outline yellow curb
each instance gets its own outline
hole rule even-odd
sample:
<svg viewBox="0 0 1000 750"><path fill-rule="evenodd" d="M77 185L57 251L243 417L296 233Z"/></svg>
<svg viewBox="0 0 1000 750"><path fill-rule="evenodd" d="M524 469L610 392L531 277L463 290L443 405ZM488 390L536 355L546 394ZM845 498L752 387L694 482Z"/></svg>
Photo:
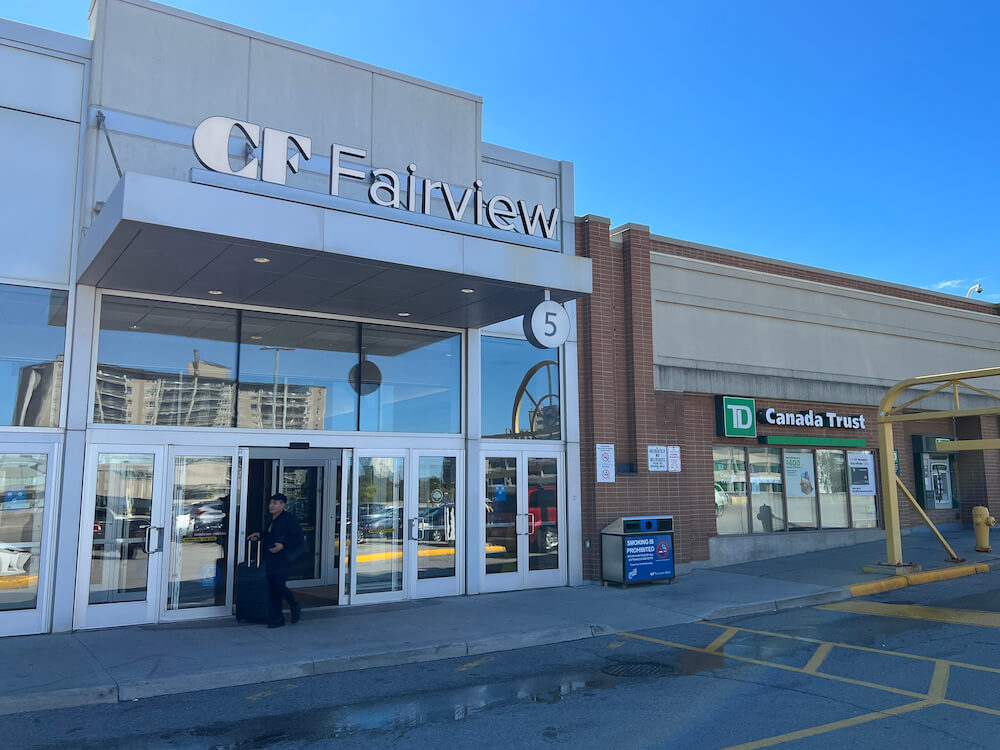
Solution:
<svg viewBox="0 0 1000 750"><path fill-rule="evenodd" d="M866 596L889 591L906 587L910 584L904 576L895 576L875 581L851 585L850 590L853 597Z"/></svg>
<svg viewBox="0 0 1000 750"><path fill-rule="evenodd" d="M981 563L972 564L934 570L902 576L894 576L870 582L855 584L849 586L852 597L859 597L891 591L909 586L964 577L976 574L990 572L989 564Z"/></svg>

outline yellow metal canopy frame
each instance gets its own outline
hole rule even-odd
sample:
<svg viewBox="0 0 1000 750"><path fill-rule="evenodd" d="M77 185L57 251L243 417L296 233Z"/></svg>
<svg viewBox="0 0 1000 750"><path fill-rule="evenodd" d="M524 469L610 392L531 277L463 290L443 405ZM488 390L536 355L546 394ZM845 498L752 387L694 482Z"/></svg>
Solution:
<svg viewBox="0 0 1000 750"><path fill-rule="evenodd" d="M961 561L913 496L894 472L893 454L894 450L893 423L931 419L1000 414L1000 397L966 382L973 379L1000 376L1000 367L923 376L902 380L891 387L879 405L878 434L880 453L880 468L884 500L884 517L886 530L887 562L891 565L903 565L898 501L898 490L902 492L948 553L952 562ZM968 450L1000 449L1000 439L980 440L938 440L936 450L943 452L954 452ZM946 411L903 411L913 409L914 405L932 395L951 388L954 399L954 409ZM961 409L959 400L960 388L964 388L999 402L996 407L969 409ZM899 405L894 404L901 394L912 387L937 385L919 396Z"/></svg>

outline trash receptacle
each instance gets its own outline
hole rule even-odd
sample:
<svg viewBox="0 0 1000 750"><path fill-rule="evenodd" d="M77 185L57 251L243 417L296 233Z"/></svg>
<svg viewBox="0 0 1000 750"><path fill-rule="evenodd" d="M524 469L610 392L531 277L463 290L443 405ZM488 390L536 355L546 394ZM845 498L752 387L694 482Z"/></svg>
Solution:
<svg viewBox="0 0 1000 750"><path fill-rule="evenodd" d="M617 519L602 530L602 580L606 583L617 583L623 586L636 583L665 580L672 582L674 575L673 516L648 516L644 517L625 517Z"/></svg>

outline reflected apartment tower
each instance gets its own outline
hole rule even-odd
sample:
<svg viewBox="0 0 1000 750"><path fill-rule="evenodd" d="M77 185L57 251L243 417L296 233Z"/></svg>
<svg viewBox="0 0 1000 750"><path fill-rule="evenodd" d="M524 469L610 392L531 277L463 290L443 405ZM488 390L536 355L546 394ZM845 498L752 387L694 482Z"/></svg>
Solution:
<svg viewBox="0 0 1000 750"><path fill-rule="evenodd" d="M94 418L96 423L221 427L268 428L312 430L323 429L326 395L326 388L284 383L240 383L237 403L234 410L234 392L236 388L230 368L201 359L198 350L194 350L194 358L187 364L187 374L175 375L98 363Z"/></svg>
<svg viewBox="0 0 1000 750"><path fill-rule="evenodd" d="M64 365L63 355L59 355L55 361L27 365L20 368L14 408L11 424L17 426L44 427L55 427L59 425L59 416Z"/></svg>

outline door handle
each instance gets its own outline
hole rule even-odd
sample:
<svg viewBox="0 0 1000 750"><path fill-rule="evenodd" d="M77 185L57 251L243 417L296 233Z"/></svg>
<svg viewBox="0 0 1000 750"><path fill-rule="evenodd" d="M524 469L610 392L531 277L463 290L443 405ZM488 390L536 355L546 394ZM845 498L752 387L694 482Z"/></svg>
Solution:
<svg viewBox="0 0 1000 750"><path fill-rule="evenodd" d="M144 533L143 552L147 555L151 553L151 535L153 528L151 525L147 525Z"/></svg>
<svg viewBox="0 0 1000 750"><path fill-rule="evenodd" d="M162 551L164 527L154 527L150 525L146 527L144 535L143 552L148 555L153 553ZM157 541L155 549L152 545L152 533L154 530L157 534Z"/></svg>
<svg viewBox="0 0 1000 750"><path fill-rule="evenodd" d="M418 523L419 519L415 518L412 518L408 520L409 526L409 538L412 540L418 540Z"/></svg>

